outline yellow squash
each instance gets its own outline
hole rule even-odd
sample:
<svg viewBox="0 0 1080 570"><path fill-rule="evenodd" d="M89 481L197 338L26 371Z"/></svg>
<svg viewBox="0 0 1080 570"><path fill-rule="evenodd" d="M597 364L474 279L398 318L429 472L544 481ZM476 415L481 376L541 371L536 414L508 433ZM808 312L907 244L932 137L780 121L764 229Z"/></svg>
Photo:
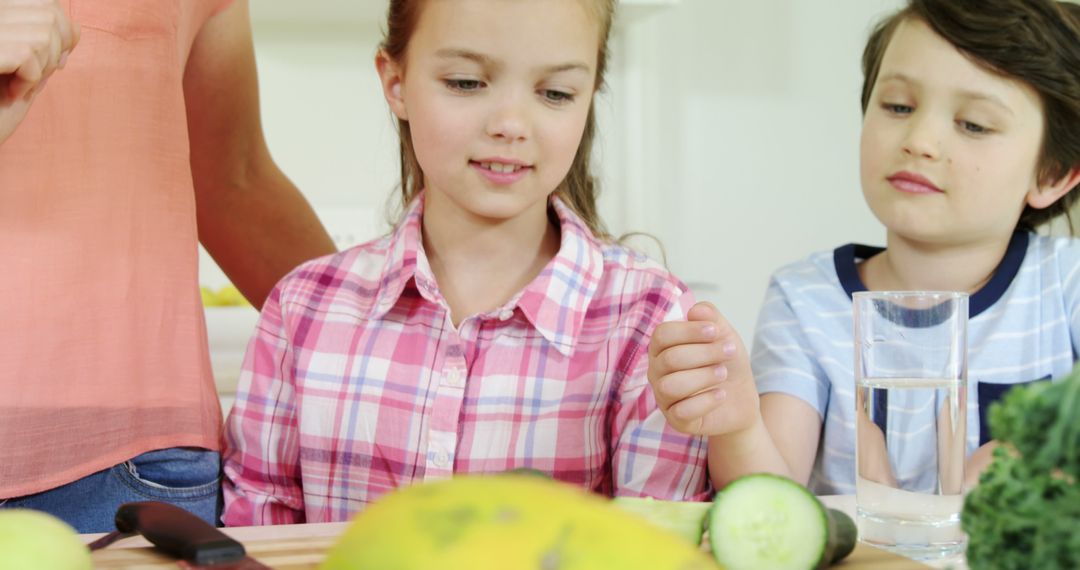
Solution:
<svg viewBox="0 0 1080 570"><path fill-rule="evenodd" d="M410 487L385 496L356 518L326 558L323 570L499 569L560 570L646 569L651 570L702 570L718 568L709 556L680 538L618 509L607 500L568 485L530 475L513 474L493 476L460 476L447 481Z"/></svg>

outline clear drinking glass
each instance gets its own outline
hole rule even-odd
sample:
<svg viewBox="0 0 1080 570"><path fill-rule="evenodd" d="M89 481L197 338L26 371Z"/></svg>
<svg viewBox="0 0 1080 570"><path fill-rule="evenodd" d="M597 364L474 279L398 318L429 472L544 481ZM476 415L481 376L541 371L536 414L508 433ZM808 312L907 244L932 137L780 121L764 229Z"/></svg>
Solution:
<svg viewBox="0 0 1080 570"><path fill-rule="evenodd" d="M856 406L856 500L860 540L919 560L949 557L963 551L966 539L960 527L967 418L967 343L968 297L967 293L884 291L854 293L854 318Z"/></svg>

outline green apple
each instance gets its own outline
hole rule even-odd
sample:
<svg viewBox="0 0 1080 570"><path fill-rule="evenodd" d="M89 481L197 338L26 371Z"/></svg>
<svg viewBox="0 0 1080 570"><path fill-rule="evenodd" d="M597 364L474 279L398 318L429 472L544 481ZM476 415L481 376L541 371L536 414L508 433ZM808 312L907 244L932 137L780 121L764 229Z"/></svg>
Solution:
<svg viewBox="0 0 1080 570"><path fill-rule="evenodd" d="M56 517L42 512L23 509L0 510L0 568L7 570L92 570L93 565L89 551L74 529Z"/></svg>
<svg viewBox="0 0 1080 570"><path fill-rule="evenodd" d="M704 530L704 521L713 503L707 502L677 501L658 500L650 497L641 498L635 497L617 497L613 499L613 504L620 508L643 518L657 527L663 528L685 539L695 545L700 545Z"/></svg>

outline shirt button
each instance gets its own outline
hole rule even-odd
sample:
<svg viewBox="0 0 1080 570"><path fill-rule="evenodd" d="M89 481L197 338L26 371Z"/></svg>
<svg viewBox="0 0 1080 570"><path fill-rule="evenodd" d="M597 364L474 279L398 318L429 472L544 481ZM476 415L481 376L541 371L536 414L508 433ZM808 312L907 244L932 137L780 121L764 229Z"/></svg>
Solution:
<svg viewBox="0 0 1080 570"><path fill-rule="evenodd" d="M436 453L434 459L434 463L437 467L444 468L448 466L449 462L449 456L445 451L440 451Z"/></svg>
<svg viewBox="0 0 1080 570"><path fill-rule="evenodd" d="M447 385L451 387L458 388L464 387L464 376L459 368L452 368L448 373L446 377Z"/></svg>
<svg viewBox="0 0 1080 570"><path fill-rule="evenodd" d="M513 311L508 309L500 311L498 317L500 321L506 321L511 319L513 315Z"/></svg>

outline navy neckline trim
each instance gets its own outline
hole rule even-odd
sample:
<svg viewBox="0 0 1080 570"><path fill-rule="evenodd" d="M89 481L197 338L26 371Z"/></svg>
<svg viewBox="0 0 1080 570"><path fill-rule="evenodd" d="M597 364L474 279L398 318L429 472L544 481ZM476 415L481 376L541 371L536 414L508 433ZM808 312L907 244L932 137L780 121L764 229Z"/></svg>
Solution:
<svg viewBox="0 0 1080 570"><path fill-rule="evenodd" d="M969 317L975 317L990 307L1002 297L1017 275L1025 257L1030 239L1030 233L1026 231L1017 231L1013 235L1002 259L988 283L971 296L969 302ZM833 257L835 269L841 285L850 299L854 293L868 290L858 274L856 261L867 259L884 251L885 248L852 243L834 249Z"/></svg>

